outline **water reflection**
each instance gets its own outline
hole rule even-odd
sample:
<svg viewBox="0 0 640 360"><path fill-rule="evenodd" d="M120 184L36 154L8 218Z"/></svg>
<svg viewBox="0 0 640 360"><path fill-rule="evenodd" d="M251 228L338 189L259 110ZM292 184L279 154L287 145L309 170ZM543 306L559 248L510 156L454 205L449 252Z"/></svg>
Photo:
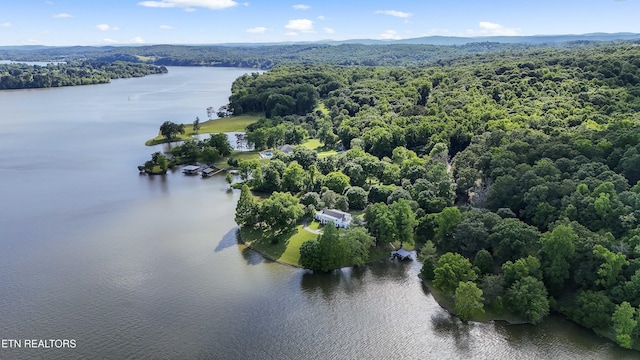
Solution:
<svg viewBox="0 0 640 360"><path fill-rule="evenodd" d="M466 355L470 355L471 343L472 339L471 332L472 327L474 326L472 322L463 322L456 317L448 313L439 313L431 316L431 326L433 333L441 337L444 337L448 339L453 339L456 349ZM470 356L462 356L466 358Z"/></svg>

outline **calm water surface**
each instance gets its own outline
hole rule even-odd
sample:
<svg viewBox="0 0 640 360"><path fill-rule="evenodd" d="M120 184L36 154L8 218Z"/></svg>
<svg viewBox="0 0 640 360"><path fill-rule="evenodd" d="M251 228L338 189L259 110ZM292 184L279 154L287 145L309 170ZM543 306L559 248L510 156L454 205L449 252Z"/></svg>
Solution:
<svg viewBox="0 0 640 360"><path fill-rule="evenodd" d="M206 107L226 104L232 80L248 70L235 69L171 67L168 74L113 81L108 85L0 92L0 339L76 339L76 349L0 349L1 359L150 358L201 359L640 359L639 353L625 351L583 329L555 316L538 326L509 326L502 323L462 323L440 308L418 281L419 263L384 262L359 269L344 269L333 274L316 275L264 260L261 256L238 244L235 236L234 209L239 193L229 191L223 176L204 179L183 176L179 171L163 177L139 176L136 168L159 149L144 147L144 141L156 134L162 121L191 123L197 116L206 119Z"/></svg>

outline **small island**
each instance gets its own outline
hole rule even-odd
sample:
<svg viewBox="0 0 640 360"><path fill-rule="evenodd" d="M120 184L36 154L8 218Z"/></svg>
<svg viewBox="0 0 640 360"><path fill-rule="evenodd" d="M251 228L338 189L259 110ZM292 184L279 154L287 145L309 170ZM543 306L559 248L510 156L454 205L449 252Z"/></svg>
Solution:
<svg viewBox="0 0 640 360"><path fill-rule="evenodd" d="M392 67L284 66L265 73L241 76L234 84L228 107L233 115L260 114L256 121L246 126L246 139L264 156L231 160L241 180L233 185L241 191L235 214L242 240L269 258L315 271L328 271L345 266L359 266L383 254L388 258L392 248L417 249L422 267L420 276L441 304L464 320L506 320L513 323L539 323L553 311L628 348L640 348L640 171L640 92L639 47L622 44L598 47L536 50L461 58L441 66L411 69ZM315 215L326 210L349 214L352 220L346 230L331 221L320 230Z"/></svg>

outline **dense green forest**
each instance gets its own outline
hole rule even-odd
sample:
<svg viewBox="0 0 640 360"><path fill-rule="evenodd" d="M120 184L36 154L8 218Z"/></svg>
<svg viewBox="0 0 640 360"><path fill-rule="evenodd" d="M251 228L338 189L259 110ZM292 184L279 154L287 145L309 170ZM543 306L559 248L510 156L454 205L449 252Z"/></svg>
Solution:
<svg viewBox="0 0 640 360"><path fill-rule="evenodd" d="M235 217L242 226L287 227L323 207L364 211L364 227L376 243L398 240L421 246L422 278L455 303L455 312L464 319L483 311L511 314L532 323L539 322L553 310L578 323L611 338L624 347L638 347L640 310L640 47L633 44L552 49L540 48L470 55L427 66L394 67L278 66L265 73L245 75L234 82L229 107L235 113L263 111L267 117L249 127L248 138L258 149L302 142L310 136L319 139L326 148L343 149L339 154L325 157L298 145L291 154L278 153L266 165L258 161L241 161L239 167L246 184ZM322 239L300 249L307 268L326 269L345 260L330 258L340 248L344 257L357 256L363 250L354 242L320 246ZM270 196L260 203L246 193L250 188ZM271 213L288 214L269 221L264 217Z"/></svg>
<svg viewBox="0 0 640 360"><path fill-rule="evenodd" d="M153 74L167 73L167 69L163 66L159 66L137 63L129 63L120 61L110 62L83 61L79 62L49 64L43 66L18 63L0 64L0 90L7 89L42 88L107 83L112 79L138 77Z"/></svg>
<svg viewBox="0 0 640 360"><path fill-rule="evenodd" d="M323 44L300 44L257 46L232 46L210 45L191 46L185 45L162 45L111 47L86 47L22 48L0 49L0 59L19 61L89 61L111 62L115 61L140 62L168 66L211 66L268 69L276 65L291 64L311 64L385 66L408 66L413 65L424 66L434 64L441 60L453 59L464 55L488 53L502 51L513 51L518 52L533 48L599 46L603 43L575 41L577 42L541 44L509 44L493 42L476 42L456 46L413 44L394 44L380 45L346 44L333 45Z"/></svg>

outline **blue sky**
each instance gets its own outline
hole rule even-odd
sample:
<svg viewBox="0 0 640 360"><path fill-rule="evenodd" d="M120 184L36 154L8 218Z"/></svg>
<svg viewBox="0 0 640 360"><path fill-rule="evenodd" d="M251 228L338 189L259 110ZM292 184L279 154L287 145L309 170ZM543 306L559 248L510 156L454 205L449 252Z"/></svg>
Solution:
<svg viewBox="0 0 640 360"><path fill-rule="evenodd" d="M244 42L264 42L363 39L401 39L432 35L465 36L565 34L580 34L594 32L640 32L640 0L539 0L535 1L471 0L396 0L392 1L306 0L283 1L277 0L77 0L0 0L0 45L23 45L34 44L60 46L79 45L163 44L198 44Z"/></svg>

